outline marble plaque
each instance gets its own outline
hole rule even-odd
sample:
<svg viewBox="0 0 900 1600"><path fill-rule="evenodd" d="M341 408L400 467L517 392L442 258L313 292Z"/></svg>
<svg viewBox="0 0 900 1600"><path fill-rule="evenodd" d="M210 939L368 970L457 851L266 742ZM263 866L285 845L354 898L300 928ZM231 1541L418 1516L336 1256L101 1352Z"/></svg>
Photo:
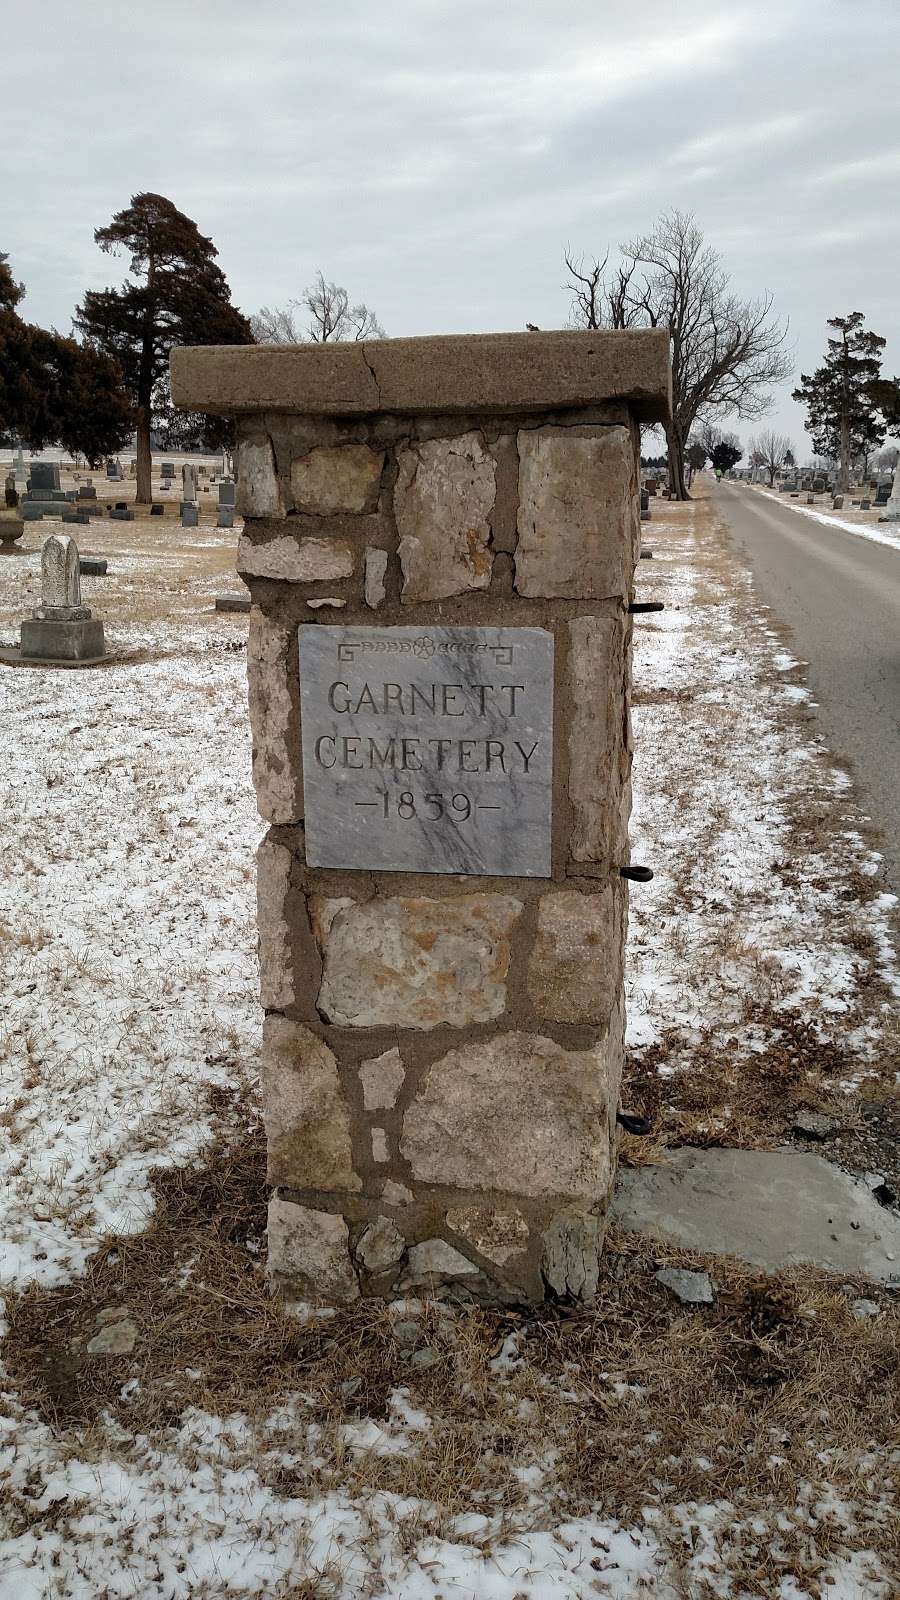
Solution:
<svg viewBox="0 0 900 1600"><path fill-rule="evenodd" d="M307 861L311 866L373 870L546 877L551 871L553 635L538 628L393 627L301 625L298 632Z"/></svg>

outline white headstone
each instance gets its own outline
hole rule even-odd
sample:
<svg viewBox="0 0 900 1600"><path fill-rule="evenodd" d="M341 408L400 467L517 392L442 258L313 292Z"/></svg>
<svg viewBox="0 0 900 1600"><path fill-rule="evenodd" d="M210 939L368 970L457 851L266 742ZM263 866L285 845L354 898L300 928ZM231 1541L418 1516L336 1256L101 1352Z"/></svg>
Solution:
<svg viewBox="0 0 900 1600"><path fill-rule="evenodd" d="M892 522L900 522L900 463L899 461L893 477L891 494L884 508L883 516L884 520Z"/></svg>
<svg viewBox="0 0 900 1600"><path fill-rule="evenodd" d="M74 539L65 534L52 534L44 541L41 557L41 573L42 607L77 609L81 607L80 569L78 548Z"/></svg>

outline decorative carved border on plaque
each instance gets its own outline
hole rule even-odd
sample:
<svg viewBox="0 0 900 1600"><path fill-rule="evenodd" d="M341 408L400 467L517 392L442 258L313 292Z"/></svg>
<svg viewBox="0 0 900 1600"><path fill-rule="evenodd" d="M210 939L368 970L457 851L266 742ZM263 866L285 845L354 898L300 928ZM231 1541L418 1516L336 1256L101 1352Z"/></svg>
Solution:
<svg viewBox="0 0 900 1600"><path fill-rule="evenodd" d="M426 660L436 654L463 654L483 652L491 652L497 665L512 665L515 645L492 645L482 641L438 643L428 636L422 636L415 640L398 640L375 637L370 640L340 643L337 647L337 658L339 662L355 662L357 651L411 655Z"/></svg>

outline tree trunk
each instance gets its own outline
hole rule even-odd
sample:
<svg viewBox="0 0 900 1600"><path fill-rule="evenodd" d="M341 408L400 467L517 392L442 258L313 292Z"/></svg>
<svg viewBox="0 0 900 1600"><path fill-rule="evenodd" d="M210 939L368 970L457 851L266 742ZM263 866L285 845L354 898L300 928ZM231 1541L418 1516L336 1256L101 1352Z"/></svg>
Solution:
<svg viewBox="0 0 900 1600"><path fill-rule="evenodd" d="M668 451L668 470L670 495L677 500L684 501L689 498L685 477L684 448L684 441L677 423L673 421L665 426Z"/></svg>
<svg viewBox="0 0 900 1600"><path fill-rule="evenodd" d="M137 419L137 463L136 504L147 505L151 503L152 497L151 472L152 464L149 408L141 406L138 410Z"/></svg>
<svg viewBox="0 0 900 1600"><path fill-rule="evenodd" d="M840 492L848 492L850 487L850 432L849 417L846 412L842 412L840 419Z"/></svg>

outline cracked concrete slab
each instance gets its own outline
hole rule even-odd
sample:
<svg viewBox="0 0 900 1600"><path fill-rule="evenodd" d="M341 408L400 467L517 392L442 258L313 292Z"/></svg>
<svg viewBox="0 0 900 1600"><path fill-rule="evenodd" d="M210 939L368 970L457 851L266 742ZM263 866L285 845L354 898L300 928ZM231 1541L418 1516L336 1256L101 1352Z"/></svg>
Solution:
<svg viewBox="0 0 900 1600"><path fill-rule="evenodd" d="M771 1272L809 1263L831 1271L900 1286L900 1218L879 1204L867 1188L817 1155L796 1152L684 1148L668 1151L665 1163L637 1168L620 1168L611 1218L623 1229L697 1251L732 1255Z"/></svg>

